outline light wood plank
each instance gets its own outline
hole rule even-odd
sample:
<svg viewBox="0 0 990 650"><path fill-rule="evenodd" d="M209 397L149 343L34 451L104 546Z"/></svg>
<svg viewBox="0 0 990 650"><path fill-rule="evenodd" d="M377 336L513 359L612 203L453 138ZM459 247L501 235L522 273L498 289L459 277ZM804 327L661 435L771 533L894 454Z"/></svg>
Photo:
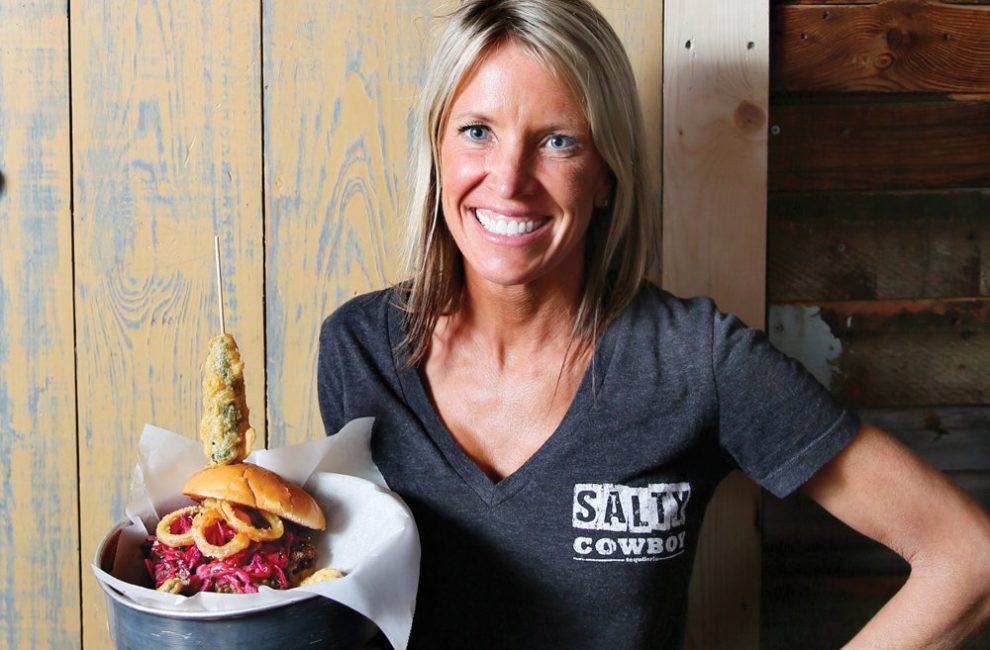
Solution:
<svg viewBox="0 0 990 650"><path fill-rule="evenodd" d="M68 86L68 26L63 2L38 0L6 4L0 11L0 285L0 499L5 509L0 535L0 648L80 648L76 465L75 388L73 349L72 261Z"/></svg>
<svg viewBox="0 0 990 650"><path fill-rule="evenodd" d="M646 131L647 149L650 153L650 181L658 207L661 200L661 155L663 139L663 0L592 0L596 6L610 22L624 45L636 78ZM654 280L660 281L660 268L651 270ZM661 249L659 240L656 248Z"/></svg>
<svg viewBox="0 0 990 650"><path fill-rule="evenodd" d="M665 12L664 151L663 155L664 197L663 277L665 286L683 295L705 294L714 297L723 309L737 314L754 328L764 324L765 238L768 100L766 2L725 3L680 1L667 3Z"/></svg>
<svg viewBox="0 0 990 650"><path fill-rule="evenodd" d="M767 112L768 108L768 4L763 2L721 3L710 0L666 0L664 22L663 285L679 295L711 295L723 310L734 312L752 326L763 327L764 319ZM698 553L689 611L688 644L694 648L754 648L758 647L760 554L758 520L759 489L737 474L722 484L709 509Z"/></svg>
<svg viewBox="0 0 990 650"><path fill-rule="evenodd" d="M201 368L208 339L218 332L212 237L216 231L222 239L227 328L237 339L246 362L247 399L260 443L265 439L261 202L260 13L237 0L204 3L187 0L162 0L155 2L71 3L77 325L79 341L80 506L82 513L82 557L88 562L101 538L123 516L141 428L147 421L195 438L201 411ZM87 650L108 646L103 596L90 576L83 583L83 625Z"/></svg>

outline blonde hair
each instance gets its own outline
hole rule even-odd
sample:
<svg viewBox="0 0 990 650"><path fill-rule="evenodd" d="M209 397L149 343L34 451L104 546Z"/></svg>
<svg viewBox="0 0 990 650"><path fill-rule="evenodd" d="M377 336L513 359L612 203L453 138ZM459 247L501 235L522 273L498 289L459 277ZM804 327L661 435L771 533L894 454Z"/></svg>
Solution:
<svg viewBox="0 0 990 650"><path fill-rule="evenodd" d="M490 52L507 43L522 46L566 82L583 110L596 148L608 167L613 187L607 209L597 210L587 231L584 288L572 332L580 343L593 345L599 334L633 298L656 257L654 196L649 186L650 174L644 129L634 76L623 46L605 18L585 0L467 0L446 19L422 89L414 128L412 192L407 216L406 263L412 278L401 287L400 301L406 315L406 337L401 347L409 366L423 361L439 316L455 312L464 293L462 258L441 214L441 191L438 167L440 140L448 119L450 106L462 85Z"/></svg>

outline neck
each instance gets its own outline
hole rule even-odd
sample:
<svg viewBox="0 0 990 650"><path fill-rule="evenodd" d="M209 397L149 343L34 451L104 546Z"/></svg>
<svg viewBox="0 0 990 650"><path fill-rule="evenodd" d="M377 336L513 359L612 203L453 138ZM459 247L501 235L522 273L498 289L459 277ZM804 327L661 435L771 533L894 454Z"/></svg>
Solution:
<svg viewBox="0 0 990 650"><path fill-rule="evenodd" d="M482 353L500 364L508 363L513 358L536 358L537 353L553 350L577 352L572 343L573 327L579 306L581 285L580 280L565 282L554 281L549 287L531 285L501 286L472 279L470 275L466 278L464 298L458 311L438 322L438 332L448 341L459 339L472 342Z"/></svg>

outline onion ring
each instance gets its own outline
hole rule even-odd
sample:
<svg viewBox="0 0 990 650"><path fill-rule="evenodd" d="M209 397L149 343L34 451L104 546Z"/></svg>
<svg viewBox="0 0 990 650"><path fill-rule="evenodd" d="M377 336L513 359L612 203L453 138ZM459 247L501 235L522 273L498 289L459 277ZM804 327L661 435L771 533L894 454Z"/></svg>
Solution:
<svg viewBox="0 0 990 650"><path fill-rule="evenodd" d="M163 543L169 546L175 547L193 544L192 528L185 532L176 534L171 532L171 526L174 521L185 515L198 513L201 508L197 505L192 505L176 510L168 514L160 520L156 528L156 537Z"/></svg>
<svg viewBox="0 0 990 650"><path fill-rule="evenodd" d="M222 513L215 509L207 509L200 512L193 520L192 537L200 551L206 556L218 559L224 559L248 547L250 539L242 533L238 533L223 545L213 545L206 538L205 532L208 527L223 519Z"/></svg>
<svg viewBox="0 0 990 650"><path fill-rule="evenodd" d="M239 533L245 534L253 541L266 541L278 539L283 535L284 529L282 521L276 514L261 510L256 510L265 520L269 526L264 530L255 526L250 522L250 517L245 513L237 511L229 501L220 500L219 505L220 512L230 527ZM242 518L242 513L248 520Z"/></svg>

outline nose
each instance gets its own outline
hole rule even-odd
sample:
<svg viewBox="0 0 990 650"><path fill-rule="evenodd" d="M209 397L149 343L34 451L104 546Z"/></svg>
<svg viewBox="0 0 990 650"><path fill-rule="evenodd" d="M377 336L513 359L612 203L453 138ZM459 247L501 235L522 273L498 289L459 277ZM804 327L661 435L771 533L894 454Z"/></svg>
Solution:
<svg viewBox="0 0 990 650"><path fill-rule="evenodd" d="M501 198L511 198L529 193L535 180L532 167L532 161L526 148L520 144L514 143L501 143L489 153L487 160L486 179L487 186Z"/></svg>

